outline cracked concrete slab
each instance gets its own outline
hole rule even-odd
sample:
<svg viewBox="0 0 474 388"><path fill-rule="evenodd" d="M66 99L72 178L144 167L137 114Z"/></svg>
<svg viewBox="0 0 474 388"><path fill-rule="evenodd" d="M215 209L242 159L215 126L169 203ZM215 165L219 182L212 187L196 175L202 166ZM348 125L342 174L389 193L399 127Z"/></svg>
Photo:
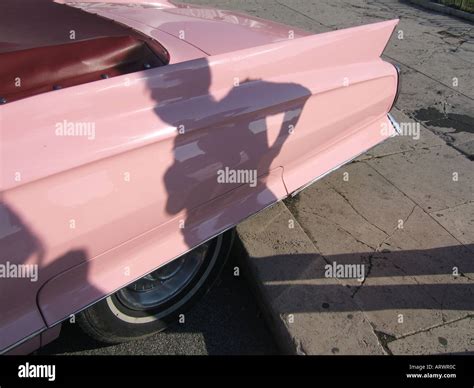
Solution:
<svg viewBox="0 0 474 388"><path fill-rule="evenodd" d="M315 241L321 252L325 255L353 252L359 252L374 251L397 226L400 219L405 219L411 212L416 204L409 200L394 186L387 182L385 178L365 163L352 163L341 168L316 184L311 186L302 192L295 198L287 200L287 204L296 216L308 235Z"/></svg>
<svg viewBox="0 0 474 388"><path fill-rule="evenodd" d="M391 175L373 165L372 159L345 166L285 202L291 213L287 214L282 205L278 205L279 213L273 216L263 213L251 223L246 225L246 231L242 233L245 246L250 253L250 260L258 269L257 278L265 280L264 287L270 286L271 306L281 314L290 314L297 323L286 328L302 352L309 354L333 354L338 351L342 353L358 354L368 351L390 351L385 343L474 313L474 262L471 251L474 239L470 237L469 221L472 217L467 210L461 214L463 205L429 213L431 206L418 199L419 190L428 191L423 180L409 192L402 183L408 167L398 167L396 160L391 162ZM371 346L361 344L360 338L336 342L332 332L322 333L313 327L333 325L338 330L344 330L348 315L355 316L358 327L364 328L363 342L377 335L377 346L370 342ZM337 263L345 265L363 265L366 276L363 282L353 279L327 279L323 270L324 263ZM432 158L431 152L451 156L455 151L445 145L440 145L435 149L418 149L405 153L417 156L421 169L426 168ZM297 238L287 231L292 215L298 221L292 233L300 231ZM435 169L429 182L443 176L445 169ZM255 253L263 250L268 259L258 263ZM457 153L447 160L461 161L472 163ZM404 153L378 159L406 158ZM449 223L460 219L459 232ZM439 207L455 203L451 197ZM354 353L352 345L365 347ZM304 234L313 245L304 242ZM298 271L289 262L298 263ZM420 175L415 167L411 172ZM449 214L459 207L458 213ZM462 243L456 236L464 237ZM466 188L464 194L472 192ZM287 271L292 274L289 281ZM310 260L303 254L310 254ZM438 196L445 199L446 194Z"/></svg>
<svg viewBox="0 0 474 388"><path fill-rule="evenodd" d="M471 248L474 241L474 201L466 203L458 206L442 210L431 212L431 216L446 229L459 241Z"/></svg>
<svg viewBox="0 0 474 388"><path fill-rule="evenodd" d="M393 354L400 355L442 354L470 354L474 355L474 317L470 316L460 320L423 331L395 341L389 343L388 347Z"/></svg>
<svg viewBox="0 0 474 388"><path fill-rule="evenodd" d="M474 200L474 174L471 162L458 152L449 147L413 151L365 161L426 211L431 212L456 206Z"/></svg>
<svg viewBox="0 0 474 388"><path fill-rule="evenodd" d="M321 286L294 286L287 289L278 300L274 301L279 308L288 312L284 318L286 322L287 329L299 345L300 352L309 355L321 354L366 355L380 355L385 354L384 350L364 314L355 307L341 285L329 287L325 283ZM303 312L298 312L298 304L304 304ZM293 320L288 320L291 315Z"/></svg>
<svg viewBox="0 0 474 388"><path fill-rule="evenodd" d="M274 330L287 333L279 336L280 340L285 341L282 345L288 352L299 354L383 354L384 351L364 314L352 300L349 289L336 279L324 277L326 262L283 203L279 203L238 226L239 236L248 254L248 264L254 276L259 279L258 286L261 297L265 305L270 306ZM356 327L357 335L353 335Z"/></svg>
<svg viewBox="0 0 474 388"><path fill-rule="evenodd" d="M474 263L471 253L425 212L417 206L410 217L381 245L380 250L372 259L373 267L362 288L356 295L356 301L366 313L369 320L381 331L397 338L463 316L474 311L474 281L460 274L474 275Z"/></svg>
<svg viewBox="0 0 474 388"><path fill-rule="evenodd" d="M295 198L285 201L303 228L327 260L343 263L365 264L370 271L362 286L353 280L344 283L354 290L354 299L377 330L396 337L458 317L467 309L474 309L474 286L465 278L452 276L454 266L467 273L474 272L474 265L468 250L402 192L366 163L353 163L334 173L302 192ZM400 169L399 174L406 170Z"/></svg>
<svg viewBox="0 0 474 388"><path fill-rule="evenodd" d="M238 230L249 256L249 261L267 296L266 301L292 340L294 351L306 354L378 354L384 351L384 342L406 336L459 318L474 312L474 263L471 252L428 214L365 162L358 162L344 167L285 202L291 213L281 203L240 226ZM330 263L365 265L365 280L327 278L324 269ZM349 319L361 333L347 341ZM339 331L345 335L336 335L335 331Z"/></svg>

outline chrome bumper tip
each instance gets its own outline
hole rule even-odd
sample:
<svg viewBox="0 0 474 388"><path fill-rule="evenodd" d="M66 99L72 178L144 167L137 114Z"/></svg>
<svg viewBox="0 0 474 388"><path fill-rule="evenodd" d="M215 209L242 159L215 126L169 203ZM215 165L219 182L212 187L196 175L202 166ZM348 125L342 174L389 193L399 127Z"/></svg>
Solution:
<svg viewBox="0 0 474 388"><path fill-rule="evenodd" d="M401 131L399 123L397 122L393 116L389 113L388 114L388 118L394 128L396 132L391 136L393 137L399 135L401 135Z"/></svg>

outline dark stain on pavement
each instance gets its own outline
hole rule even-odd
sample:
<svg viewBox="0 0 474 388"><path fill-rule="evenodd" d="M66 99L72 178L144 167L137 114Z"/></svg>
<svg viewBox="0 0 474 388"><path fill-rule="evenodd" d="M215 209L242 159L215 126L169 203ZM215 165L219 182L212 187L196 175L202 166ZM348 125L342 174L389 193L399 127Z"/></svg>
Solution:
<svg viewBox="0 0 474 388"><path fill-rule="evenodd" d="M418 109L417 111L413 112L413 117L418 121L422 122L426 125L430 126L447 128L451 128L455 131L449 133L459 133L463 132L470 133L474 133L474 118L470 116L461 114L451 113L445 113L440 111L433 107Z"/></svg>
<svg viewBox="0 0 474 388"><path fill-rule="evenodd" d="M295 218L298 219L299 215L299 211L298 206L297 206L300 200L300 193L297 194L293 196L289 196L285 199L283 201L284 203Z"/></svg>
<svg viewBox="0 0 474 388"><path fill-rule="evenodd" d="M439 343L443 346L447 346L448 342L447 339L446 339L442 337L438 337L438 339Z"/></svg>

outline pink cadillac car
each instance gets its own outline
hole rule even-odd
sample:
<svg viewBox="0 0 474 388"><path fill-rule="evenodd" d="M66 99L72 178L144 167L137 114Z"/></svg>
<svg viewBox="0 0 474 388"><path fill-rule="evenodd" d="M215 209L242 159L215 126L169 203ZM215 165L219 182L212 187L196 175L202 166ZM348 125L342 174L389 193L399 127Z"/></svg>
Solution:
<svg viewBox="0 0 474 388"><path fill-rule="evenodd" d="M103 342L115 343L158 332L174 321L212 285L225 261L233 242L233 227L249 216L298 191L396 133L397 125L388 113L396 100L399 79L397 68L380 57L398 21L392 20L316 35L294 28L233 12L156 0L59 1L47 0L2 0L0 4L0 353L28 353L57 337L61 322L74 317L88 334Z"/></svg>

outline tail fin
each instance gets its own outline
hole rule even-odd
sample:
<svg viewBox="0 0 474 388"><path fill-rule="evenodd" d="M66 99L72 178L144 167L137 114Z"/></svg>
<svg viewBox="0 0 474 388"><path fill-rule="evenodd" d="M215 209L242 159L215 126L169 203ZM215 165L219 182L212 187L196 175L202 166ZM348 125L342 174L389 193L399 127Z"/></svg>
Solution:
<svg viewBox="0 0 474 388"><path fill-rule="evenodd" d="M314 36L318 37L321 44L321 49L325 49L323 52L328 56L319 55L318 61L321 63L330 62L332 66L336 63L343 63L364 62L381 56L399 20L397 19L392 20L381 22L350 28L324 33Z"/></svg>

